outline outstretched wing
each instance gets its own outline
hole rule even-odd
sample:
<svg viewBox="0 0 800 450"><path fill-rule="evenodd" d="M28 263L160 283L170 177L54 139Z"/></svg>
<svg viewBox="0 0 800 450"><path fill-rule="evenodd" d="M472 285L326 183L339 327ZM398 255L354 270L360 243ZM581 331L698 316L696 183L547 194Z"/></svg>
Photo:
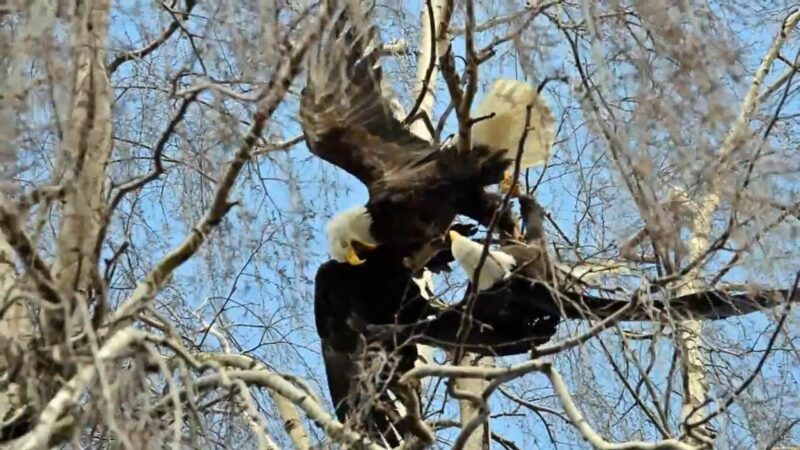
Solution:
<svg viewBox="0 0 800 450"><path fill-rule="evenodd" d="M379 63L380 47L377 33L364 13L362 2L341 0L345 5L336 10L332 22L322 34L319 43L308 59L308 81L301 98L300 115L306 141L312 153L347 171L368 186L389 172L424 159L436 150L432 145L412 134L392 113L389 101L383 96L381 87L382 73Z"/></svg>

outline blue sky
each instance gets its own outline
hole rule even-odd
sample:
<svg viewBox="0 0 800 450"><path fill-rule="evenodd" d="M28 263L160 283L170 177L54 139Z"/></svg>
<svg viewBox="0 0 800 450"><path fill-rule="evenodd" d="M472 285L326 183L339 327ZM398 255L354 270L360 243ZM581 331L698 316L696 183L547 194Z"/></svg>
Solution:
<svg viewBox="0 0 800 450"><path fill-rule="evenodd" d="M316 267L326 259L323 224L336 211L366 201L366 190L353 178L311 156L303 144L289 151L263 157L249 167L234 197L243 204L229 214L217 235L198 259L181 268L173 281L183 296L193 298L194 308L206 301L203 316L208 319L216 314L207 302L227 305L226 317L240 325L235 329L242 348L250 350L262 342L272 343L251 352L272 365L310 376L327 397L312 316L313 287L311 283ZM153 260L182 238L187 227L173 215L177 210L189 216L201 206L195 199L209 195L191 189L195 175L176 176L174 171L167 182L147 188L139 212L154 228L137 227L130 236L141 245L154 244L163 251L150 255ZM560 227L571 237L584 211L577 195L579 182L590 182L564 164L568 162L588 166L599 161L593 154L582 155L582 146L594 139L582 126L573 133L562 133L554 162L536 196L554 215ZM612 378L600 346L592 342L583 349L556 358L568 382L578 393L586 388L581 384L587 376L599 382L584 394L612 398L621 391L620 382ZM553 448L542 422L535 415L494 421L494 429L524 448ZM710 325L720 336L739 337L754 348L763 348L769 333L761 334L770 321L761 314ZM743 40L754 44L743 57L749 70L753 70L776 28L762 26L757 33L735 30ZM164 123L167 113L137 109L137 104L125 98L118 105L118 113L130 119L143 118L155 134ZM271 137L292 137L301 131L293 118L297 103L290 100L279 113L275 126L270 129ZM509 56L502 56L482 68L481 77L486 82L498 77L521 78L521 72ZM554 85L548 95L558 118L564 113L574 120L577 114L566 85ZM137 27L122 19L112 21L112 35L122 43L140 44L143 39ZM558 448L585 448L573 430L548 415L557 432ZM575 75L561 53L552 52L538 70L541 77L560 70ZM663 382L672 346L666 339L657 347L659 356L654 378ZM765 369L766 374L786 373L780 366L793 363L792 380L797 385L797 363L787 354L774 358ZM542 376L529 376L515 385L531 392L549 395ZM163 28L166 19L144 8L136 19L154 30ZM220 139L220 146L207 145L218 161L236 145L235 139ZM191 138L210 141L212 136L188 133L168 151L180 156L179 147ZM596 239L606 242L623 237L621 224ZM137 67L129 63L114 77L119 86ZM617 352L615 360L624 364L617 338L610 337L603 342ZM586 325L572 322L561 327L561 334L572 334ZM608 195L621 204L627 202L628 196L612 190ZM242 243L229 248L219 245L226 239L241 238ZM396 27L382 29L384 41L395 37ZM641 422L641 414L622 421L629 428ZM759 383L752 390L767 395L773 387ZM163 196L162 187L182 187L187 189ZM634 221L608 212L607 220ZM645 440L655 437L652 429L642 428ZM190 29L201 31L206 27L202 22L190 24ZM731 274L734 280L747 278L743 270ZM608 423L609 418L590 416L594 423ZM408 3L405 11L417 11L418 1ZM208 113L196 119L210 122L216 118ZM610 172L593 174L600 179L614 177ZM598 365L581 363L583 358L594 358ZM411 12L406 18L415 25L418 17ZM508 410L507 404L494 399L495 406ZM407 108L410 104L407 93L400 92ZM208 172L218 174L219 166L210 165ZM446 106L438 100L435 116ZM299 240L305 243L298 251L293 244ZM153 136L141 136L143 141L154 142ZM175 314L191 320L184 310ZM183 41L177 53L188 50ZM454 44L458 52L462 45L459 39ZM552 406L552 400L544 398L541 402ZM734 430L735 435L746 434L746 430ZM485 44L490 37L480 37L479 42ZM785 281L789 271L777 276ZM629 394L622 395L626 403L631 401ZM168 305L170 295L160 299ZM539 171L532 171L534 181Z"/></svg>

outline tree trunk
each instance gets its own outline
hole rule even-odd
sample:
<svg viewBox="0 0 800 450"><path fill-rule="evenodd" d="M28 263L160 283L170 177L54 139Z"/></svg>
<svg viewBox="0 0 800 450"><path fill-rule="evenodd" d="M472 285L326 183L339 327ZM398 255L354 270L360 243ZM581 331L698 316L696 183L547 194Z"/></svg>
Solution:
<svg viewBox="0 0 800 450"><path fill-rule="evenodd" d="M427 0L422 6L418 64L413 99L420 104L418 112L431 120L435 94L435 89L438 72L438 59L449 47L449 34L448 30L451 14L447 0ZM477 428L470 436L464 448L468 450L488 449L490 436L488 420L484 425ZM480 396L486 385L485 381L474 379L458 379L455 384L458 390L465 391L473 395ZM477 406L470 401L460 400L461 421L462 427L479 413ZM433 137L423 119L416 119L409 128L416 135L432 141ZM418 345L418 353L430 363L433 361L431 347ZM477 363L482 366L491 367L495 361L491 358L480 358ZM467 364L476 359L476 355L466 354L461 361ZM435 34L431 32L431 20L427 5L431 5Z"/></svg>
<svg viewBox="0 0 800 450"><path fill-rule="evenodd" d="M446 50L449 44L449 37L448 28L452 11L449 10L447 0L426 0L422 2L422 7L419 52L417 63L416 83L412 97L415 102L419 100L422 95L418 114L423 114L431 119L435 94L435 89L438 70L438 59ZM420 119L414 121L409 128L411 132L429 141L433 139L424 121ZM434 15L433 22L435 26L436 37L431 34L431 21L427 6L427 1L430 1ZM432 53L434 42L436 55Z"/></svg>
<svg viewBox="0 0 800 450"><path fill-rule="evenodd" d="M33 326L27 307L27 303L22 295L23 291L19 286L20 281L17 277L14 265L14 254L13 250L5 238L4 234L0 231L0 373L7 374L16 373L23 362L24 354L33 337ZM12 377L8 380L8 384L0 394L0 423L14 417L26 403L25 394L28 388L22 385L25 377Z"/></svg>
<svg viewBox="0 0 800 450"><path fill-rule="evenodd" d="M684 428L687 420L696 420L702 416L692 411L700 410L708 391L708 383L706 375L706 358L698 344L700 338L702 334L702 322L695 320L680 322L677 327L677 344L680 348L682 373L683 393L681 409L681 418ZM705 202L699 210L695 210L691 228L692 236L689 242L689 261L701 256L707 250L711 225L711 218L718 203L717 196ZM680 295L686 295L702 289L699 280L699 270L693 270L687 276L687 281L676 291ZM708 427L699 427L690 434L688 442L699 446L704 441L713 443L713 435Z"/></svg>
<svg viewBox="0 0 800 450"><path fill-rule="evenodd" d="M469 435L464 446L464 450L487 450L491 448L491 429L488 417L484 424L478 427ZM455 386L457 390L464 391L476 396L480 397L488 385L488 381L478 378L455 379ZM480 413L480 407L472 401L463 398L459 403L461 418L461 426L463 427ZM488 357L482 357L471 354L467 354L460 360L460 365L469 366L484 367L489 368L494 367L494 358Z"/></svg>
<svg viewBox="0 0 800 450"><path fill-rule="evenodd" d="M425 0L430 1L434 14L433 20L435 25L435 37L431 32L431 20L426 3L422 4L420 31L419 52L417 62L416 80L412 98L415 102L421 100L418 112L430 118L432 114L437 73L436 68L438 55L447 48L448 40L447 28L449 24L450 14L446 0ZM433 347L417 343L418 358L415 365L434 364ZM410 127L410 131L421 138L432 142L433 138L423 120L415 120ZM436 44L436 54L432 53L433 48L431 44L435 38ZM397 119L403 120L404 116ZM420 99L421 94L425 96Z"/></svg>
<svg viewBox="0 0 800 450"><path fill-rule="evenodd" d="M98 282L96 249L105 209L104 196L107 164L111 150L112 119L111 112L112 91L106 69L106 54L110 4L109 0L87 0L78 4L76 15L71 18L71 45L74 67L71 105L59 156L57 177L60 184L67 187L56 244L56 253L53 269L54 282L62 298L70 303L66 309L69 315L75 308L74 294L79 293L89 298L94 279ZM64 326L69 324L70 316L63 316L63 309L56 312L44 310L47 339L55 343L64 336Z"/></svg>

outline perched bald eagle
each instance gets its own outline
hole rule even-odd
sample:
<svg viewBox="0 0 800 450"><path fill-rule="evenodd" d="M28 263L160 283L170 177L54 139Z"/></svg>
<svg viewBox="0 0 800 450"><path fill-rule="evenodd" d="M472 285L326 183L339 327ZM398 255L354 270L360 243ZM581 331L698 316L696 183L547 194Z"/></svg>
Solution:
<svg viewBox="0 0 800 450"><path fill-rule="evenodd" d="M515 242L489 252L476 281L474 277L483 249L483 244L462 236L456 231L450 230L451 250L455 260L479 291L478 301L481 305L494 304L501 310L513 311L530 321L537 317L558 322L561 317L569 319L606 318L624 309L628 309L618 317L620 321L644 321L656 319L663 314L671 314L681 318L717 320L775 307L783 302L800 300L800 292L792 298L790 290L759 290L751 293L708 290L662 300L651 298L639 304L640 297L636 295L631 298L613 298L590 295L579 290L583 283L558 267L548 255L543 225L545 210L530 196L518 196L526 228L525 239L527 243ZM492 321L497 325L498 319L493 316Z"/></svg>
<svg viewBox="0 0 800 450"><path fill-rule="evenodd" d="M439 148L411 133L392 113L389 101L382 95L377 32L360 9L360 2L349 2L347 6L338 10L329 29L323 32L319 44L309 57L307 86L303 91L300 104L300 116L307 145L312 153L354 175L368 188L369 200L364 206L346 211L333 219L328 231L332 254L337 261L355 263L362 261L352 244L357 243L367 250L381 244L402 247L406 256L433 240L440 239L459 213L487 226L502 203L501 196L485 191L486 186L499 183L514 157L506 146L477 145L464 154L454 145ZM509 210L500 221L498 229L510 235L514 234L516 223Z"/></svg>
<svg viewBox="0 0 800 450"><path fill-rule="evenodd" d="M399 386L397 382L402 374L411 369L417 357L415 343L420 342L448 349L460 348L485 355L504 355L525 353L533 343L545 342L555 331L554 324L541 324L537 317L529 319L517 310L498 307L499 301L477 302L472 312L474 326L460 342L458 334L465 305L444 306L430 301L430 284L426 279L429 275L424 270L419 278L399 259L391 246L379 246L362 264L354 265L328 261L318 269L315 280L314 312L317 331L320 338L330 394L340 421L356 421L373 439L397 446L401 437L410 431L396 405L395 399L413 394L414 386ZM378 353L386 355L379 376L369 378L380 381L377 385L365 386L365 360L380 360ZM449 258L436 254L432 261L438 260L445 265ZM470 227L455 227L464 233L470 233Z"/></svg>
<svg viewBox="0 0 800 450"><path fill-rule="evenodd" d="M391 246L378 246L364 263L357 265L328 261L318 269L315 281L315 317L331 396L340 421L355 421L373 439L396 446L409 430L395 399L413 394L414 386L399 386L396 381L412 367L417 357L415 343L423 343L450 350L460 349L486 355L522 354L548 341L555 333L562 319L606 318L625 309L619 320L654 320L664 313L709 319L719 319L777 305L789 295L787 291L763 292L753 295L709 291L673 298L668 301L606 298L584 294L540 282L552 269L547 265L539 265L539 271L530 271L523 275L520 265L533 254L529 247L525 252L509 254L514 260L500 277L519 269L504 282L493 281L490 289L481 290L470 306L468 299L448 307L442 307L428 300L428 283L416 280L411 269L404 265ZM375 384L365 386L364 356L381 352L387 356L380 376L371 378ZM456 227L452 247L458 248L470 231L463 227ZM459 335L463 314L471 312L472 325L464 336ZM473 262L481 250L480 244L464 246ZM526 236L531 240L540 234L529 224ZM524 208L530 219L541 213ZM448 256L437 255L432 259L446 263ZM465 257L454 251L459 262Z"/></svg>
<svg viewBox="0 0 800 450"><path fill-rule="evenodd" d="M492 85L475 111L474 117L484 118L473 125L471 133L473 145L480 145L509 149L511 155L515 156L524 135L525 136L520 163L520 171L525 169L546 163L552 155L555 133L555 123L550 108L534 87L522 81L503 79L497 79ZM505 171L504 179L500 184L500 192L506 192L512 188L512 170ZM523 134L526 127L527 106L531 107L527 134ZM515 192L519 194L519 187L515 185Z"/></svg>

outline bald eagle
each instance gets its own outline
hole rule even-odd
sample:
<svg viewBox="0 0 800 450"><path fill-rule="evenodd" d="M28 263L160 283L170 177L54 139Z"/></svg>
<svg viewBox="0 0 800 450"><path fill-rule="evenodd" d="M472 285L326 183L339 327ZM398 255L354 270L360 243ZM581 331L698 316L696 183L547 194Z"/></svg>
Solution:
<svg viewBox="0 0 800 450"><path fill-rule="evenodd" d="M638 299L616 299L588 295L536 281L548 276L549 266L540 264L540 271L510 277L504 282L494 281L490 289L481 290L470 307L467 300L448 307L442 307L427 299L430 295L425 273L417 281L412 270L402 263L391 246L379 246L370 253L370 257L360 265L343 264L332 260L321 265L316 274L314 312L330 393L340 421L356 420L372 438L396 446L408 430L394 399L414 393L410 386L398 386L397 381L414 363L417 357L415 343L423 343L450 350L460 349L485 355L503 355L522 354L550 340L562 319L606 318L628 308L619 320L650 321L667 311L704 319L719 319L775 306L788 296L787 291L765 292L754 295L707 291L662 301L658 300L636 303L635 308L628 307ZM372 397L364 397L364 355L377 348L388 356L377 384L366 389L375 393ZM533 253L528 246L527 252L514 253L502 277L520 267ZM452 246L458 248L471 230L456 226ZM469 311L473 324L465 336L459 336L463 316ZM482 248L476 243L464 247L473 261ZM529 239L541 235L529 225L526 235ZM433 259L446 265L449 256L436 255ZM458 262L464 261L464 256L455 251Z"/></svg>
<svg viewBox="0 0 800 450"><path fill-rule="evenodd" d="M502 203L501 196L486 191L485 187L500 182L515 155L506 148L488 144L477 145L463 154L455 144L439 148L411 133L393 114L389 102L382 94L377 33L359 7L360 2L351 2L340 10L308 60L308 82L301 96L300 115L306 143L313 154L343 169L360 180L368 188L369 200L365 205L347 211L333 218L328 230L331 253L337 261L357 264L362 261L353 245L357 243L369 250L379 245L393 245L402 248L406 256L430 241L441 238L456 216L462 214L487 226ZM498 229L509 235L514 234L516 223L509 210L500 221Z"/></svg>
<svg viewBox="0 0 800 450"><path fill-rule="evenodd" d="M555 123L549 106L533 86L521 81L504 79L496 79L475 111L475 116L483 119L474 124L471 132L473 144L509 149L512 155L516 155L526 127L527 106L532 107L527 126L528 130L523 143L520 165L520 170L547 163L552 155L555 132ZM500 192L506 192L512 188L512 171L507 169L500 184ZM513 185L515 192L519 194L519 185Z"/></svg>
<svg viewBox="0 0 800 450"><path fill-rule="evenodd" d="M614 298L594 296L575 289L584 283L558 267L548 254L543 224L545 211L532 196L519 196L523 221L526 225L525 242L513 242L489 252L476 281L474 277L483 251L483 244L463 236L454 230L450 230L451 250L455 260L479 291L478 301L483 305L494 304L500 309L505 309L530 318L541 317L550 321L556 315L556 324L562 316L569 319L606 318L627 307L627 312L619 316L619 321L643 321L652 320L663 314L673 314L683 318L718 320L774 307L787 300L800 301L800 293L793 296L789 290L762 290L751 293L716 290L701 291L664 300L649 298L647 302L639 303L640 294L629 298Z"/></svg>
<svg viewBox="0 0 800 450"><path fill-rule="evenodd" d="M415 342L420 342L448 349L460 348L485 355L505 355L526 353L532 342L545 342L555 331L554 324L541 324L537 318L530 319L514 309L498 308L499 301L479 302L471 312L475 325L461 342L457 336L466 305L460 304L449 307L431 301L430 272L423 271L419 278L399 259L391 246L379 246L363 263L356 265L327 261L318 269L315 280L314 315L331 397L339 420L359 422L371 438L397 446L402 435L410 431L393 399L413 395L414 386L399 386L397 382L402 374L411 369L417 357ZM374 386L366 386L360 380L365 379L364 358L377 352L387 355L380 376L370 378L381 382ZM432 260L446 264L449 258L437 254ZM471 232L470 227L454 227L467 235ZM366 391L374 392L372 396L365 396Z"/></svg>
<svg viewBox="0 0 800 450"><path fill-rule="evenodd" d="M480 261L484 245L460 235L457 231L450 231L451 245L452 252L455 259L473 283L476 283L479 291L490 289L500 282L507 280L516 272L530 279L542 281L553 281L553 268L545 249L539 246L520 243L513 243L505 245L496 250L489 251L476 281L473 278Z"/></svg>

